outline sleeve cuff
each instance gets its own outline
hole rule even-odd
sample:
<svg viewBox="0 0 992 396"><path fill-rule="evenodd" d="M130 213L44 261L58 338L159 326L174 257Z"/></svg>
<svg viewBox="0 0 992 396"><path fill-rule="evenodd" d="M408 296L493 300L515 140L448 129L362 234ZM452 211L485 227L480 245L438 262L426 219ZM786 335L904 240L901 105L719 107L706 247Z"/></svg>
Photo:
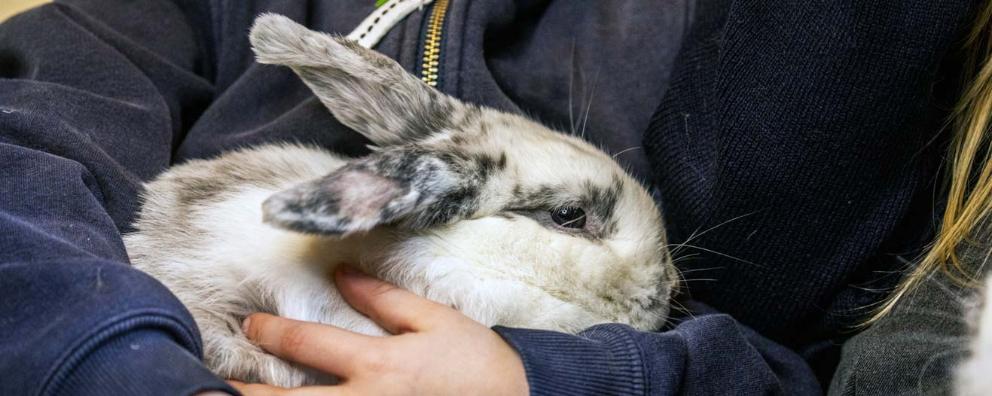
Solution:
<svg viewBox="0 0 992 396"><path fill-rule="evenodd" d="M599 325L591 328L577 335L573 335L539 330L509 328L497 326L492 329L501 335L519 353L524 365L531 395L567 394L572 395L610 395L645 394L648 388L641 348L620 325Z"/></svg>
<svg viewBox="0 0 992 396"><path fill-rule="evenodd" d="M793 351L764 338L725 315L700 307L700 313L676 321L675 327L663 332L642 332L621 324L601 324L575 335L544 331L493 327L520 354L532 395L567 394L574 395L717 394L821 394L821 389L808 365Z"/></svg>
<svg viewBox="0 0 992 396"><path fill-rule="evenodd" d="M90 353L72 369L53 394L92 395L126 394L135 395L192 395L208 391L223 391L233 395L238 394L233 388L206 369L197 357L182 347L166 334L152 329L128 332L120 337L111 339Z"/></svg>

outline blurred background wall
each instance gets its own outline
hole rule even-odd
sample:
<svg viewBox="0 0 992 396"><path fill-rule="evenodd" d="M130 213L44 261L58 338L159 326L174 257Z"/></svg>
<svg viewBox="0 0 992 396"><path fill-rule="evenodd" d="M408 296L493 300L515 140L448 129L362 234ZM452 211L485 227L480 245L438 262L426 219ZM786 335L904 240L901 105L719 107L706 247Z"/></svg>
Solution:
<svg viewBox="0 0 992 396"><path fill-rule="evenodd" d="M50 0L0 0L0 21L4 20L9 17L15 14L40 4L48 2Z"/></svg>

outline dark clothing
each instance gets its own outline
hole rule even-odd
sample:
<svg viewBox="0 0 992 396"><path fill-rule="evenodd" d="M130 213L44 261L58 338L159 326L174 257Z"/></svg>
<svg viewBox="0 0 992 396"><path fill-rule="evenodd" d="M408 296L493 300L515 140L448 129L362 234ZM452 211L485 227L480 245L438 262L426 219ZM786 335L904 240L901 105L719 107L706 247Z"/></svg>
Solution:
<svg viewBox="0 0 992 396"><path fill-rule="evenodd" d="M850 339L844 346L840 362L830 388L830 395L846 396L879 394L898 395L952 395L954 388L955 370L968 354L972 332L968 319L978 310L982 300L976 288L963 285L953 280L943 272L935 272L898 302L891 313L885 316L866 330ZM992 249L992 222L987 221L974 236L964 240L958 251L960 262L969 273L989 273L988 262Z"/></svg>
<svg viewBox="0 0 992 396"><path fill-rule="evenodd" d="M700 256L681 264L688 278L717 279L690 284L691 295L793 349L809 361L826 386L844 336L863 319L868 310L897 279L906 257L914 258L931 234L938 163L945 151L945 136L940 136L948 110L957 98L960 62L954 54L971 25L976 1L701 1L696 24L677 61L670 88L644 139L671 236L676 243L716 226L690 243L721 253L687 250Z"/></svg>
<svg viewBox="0 0 992 396"><path fill-rule="evenodd" d="M680 252L691 295L734 317L690 303L695 312L661 332L639 332L622 325L599 325L577 336L532 330L496 328L521 353L534 394L747 394L758 393L817 394L820 388L802 355L822 373L832 373L839 328L855 319L852 310L879 297L850 286L874 279L876 270L893 267L893 255L918 247L928 231L918 212L928 212L936 150L923 149L943 116L932 100L939 65L965 26L971 1L829 2L758 0L584 2L580 1L452 0L445 24L439 89L464 100L533 116L549 125L569 129L604 147L659 192L673 243L688 242ZM194 323L167 289L128 266L120 235L130 230L141 184L176 162L214 156L236 147L283 141L310 142L349 155L362 154L367 141L337 123L288 69L254 64L246 36L255 15L263 11L281 13L322 31L346 33L371 11L373 1L162 1L78 0L39 8L0 24L0 308L0 394L50 393L93 394L183 394L226 387L198 364L199 342ZM377 49L416 71L427 11L414 13L389 33Z"/></svg>

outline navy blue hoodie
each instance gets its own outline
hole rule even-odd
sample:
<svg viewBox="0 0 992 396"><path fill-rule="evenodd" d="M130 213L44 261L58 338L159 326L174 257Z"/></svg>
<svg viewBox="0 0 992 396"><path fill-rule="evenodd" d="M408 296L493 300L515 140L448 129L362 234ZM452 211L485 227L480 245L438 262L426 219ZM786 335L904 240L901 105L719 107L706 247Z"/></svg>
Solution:
<svg viewBox="0 0 992 396"><path fill-rule="evenodd" d="M725 0L689 1L451 0L442 31L439 89L467 101L534 116L546 124L582 135L612 153L657 192L673 242L681 243L688 295L711 305L685 302L694 312L655 332L639 332L622 325L599 325L576 336L524 329L495 328L521 354L533 394L816 394L834 366L844 330L881 296L870 289L892 284L879 273L897 269L929 236L934 179L942 146L938 133L945 110L940 99L953 93L951 53L968 24L973 1ZM130 267L120 235L130 231L142 184L175 163L213 156L236 147L281 141L308 142L349 155L364 154L367 141L337 123L288 69L253 63L246 31L260 11L277 12L322 31L346 33L373 9L373 1L74 0L35 9L0 24L0 335L0 394L188 394L211 389L233 390L202 367L200 338L189 314L161 284ZM376 48L418 74L428 8L410 15Z"/></svg>

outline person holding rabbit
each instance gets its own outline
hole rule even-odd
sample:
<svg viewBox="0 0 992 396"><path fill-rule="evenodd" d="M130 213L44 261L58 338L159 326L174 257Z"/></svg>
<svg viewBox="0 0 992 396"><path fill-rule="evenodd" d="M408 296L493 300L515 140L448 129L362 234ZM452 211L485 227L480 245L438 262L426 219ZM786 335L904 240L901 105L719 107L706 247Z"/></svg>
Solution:
<svg viewBox="0 0 992 396"><path fill-rule="evenodd" d="M369 154L369 141L336 119L290 69L256 64L247 35L257 15L267 12L282 14L314 31L346 34L377 8L374 1L276 2L65 0L18 15L0 25L0 310L1 394L195 394L213 391L252 394L819 394L828 385L849 331L898 279L890 275L923 248L932 234L933 187L945 141L938 132L958 91L956 49L976 9L972 1L708 1L704 2L438 1L398 22L375 48L442 93L466 103L533 117L545 125L567 129L608 153L651 190L663 213L666 244L685 279L676 311L664 326L640 330L621 323L598 324L574 333L515 327L487 327L454 309L354 271L339 270L334 281L346 302L392 336L368 337L333 327L257 313L241 323L252 342L276 356L341 380L340 385L289 389L223 381L202 364L203 340L190 312L161 282L133 268L122 235L134 233L143 186L176 164L191 164L239 149L277 143L303 143L354 158ZM655 218L639 209L629 217Z"/></svg>

